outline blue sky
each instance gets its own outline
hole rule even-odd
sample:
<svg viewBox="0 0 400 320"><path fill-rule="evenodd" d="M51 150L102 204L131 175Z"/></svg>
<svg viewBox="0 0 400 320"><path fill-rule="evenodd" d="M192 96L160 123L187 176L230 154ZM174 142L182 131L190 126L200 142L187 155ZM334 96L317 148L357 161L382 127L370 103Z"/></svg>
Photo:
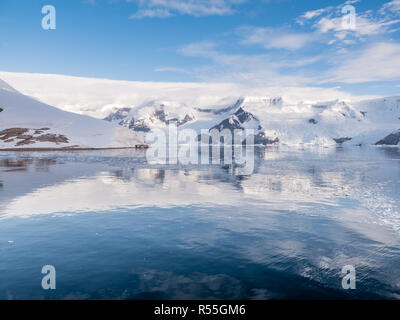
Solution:
<svg viewBox="0 0 400 320"><path fill-rule="evenodd" d="M0 0L0 71L50 73L125 80L186 82L193 81L212 81L237 82L251 86L306 86L339 87L345 91L355 94L400 95L400 0L387 1L365 0L335 1L319 0L101 0ZM44 5L53 5L56 9L56 30L43 30L41 26L42 15L41 10ZM343 27L342 7L351 4L356 11L356 28Z"/></svg>

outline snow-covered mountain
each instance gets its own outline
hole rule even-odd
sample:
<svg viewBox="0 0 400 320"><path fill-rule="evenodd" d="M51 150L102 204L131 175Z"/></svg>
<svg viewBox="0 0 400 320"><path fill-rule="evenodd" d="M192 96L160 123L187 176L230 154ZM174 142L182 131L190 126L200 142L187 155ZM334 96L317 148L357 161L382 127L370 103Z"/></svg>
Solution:
<svg viewBox="0 0 400 320"><path fill-rule="evenodd" d="M120 126L108 123L104 121L86 116L64 111L38 101L22 94L0 79L0 149L9 148L97 148L120 147L132 147L143 142L135 133Z"/></svg>
<svg viewBox="0 0 400 320"><path fill-rule="evenodd" d="M325 146L339 144L357 145L368 144L375 144L398 145L400 138L400 97L395 97L355 102L337 100L317 103L306 102L290 103L281 97L246 97L221 105L216 105L200 108L172 101L153 101L134 107L116 109L104 119L128 128L139 134L143 134L156 128L167 130L169 122L175 121L179 128L186 128L195 129L199 134L201 129L231 129L255 129L255 144L314 145L320 145Z"/></svg>
<svg viewBox="0 0 400 320"><path fill-rule="evenodd" d="M9 120L15 119L13 127L18 127L18 118L28 116L42 125L34 124L22 128L44 129L50 126L43 124L52 120L50 114L57 113L53 118L60 119L68 118L83 119L76 114L87 115L108 120L111 124L85 117L84 125L75 130L67 131L66 119L51 128L63 129L53 133L80 140L65 145L60 137L59 145L99 146L122 145L110 137L124 136L129 130L142 140L149 131L156 129L167 130L169 123L174 122L182 129L195 129L199 134L201 130L218 129L255 129L255 143L288 145L292 146L315 145L326 146L340 144L346 145L375 144L397 145L400 139L400 97L372 99L368 97L354 97L337 90L322 88L260 88L252 89L225 84L195 83L152 83L83 78L58 75L25 74L0 72L0 76L6 78L10 84L35 99L22 98L36 105L42 105L36 99L57 107L44 115L36 112L31 115L21 102L12 110L0 111L1 128L11 128ZM16 91L3 84L2 95ZM32 130L24 134L37 136L45 134ZM115 134L116 127L125 127L129 129ZM0 101L0 108L6 109L3 95ZM4 112L14 112L13 116L5 117ZM64 113L60 110L73 112L77 114ZM88 131L99 132L94 135Z"/></svg>

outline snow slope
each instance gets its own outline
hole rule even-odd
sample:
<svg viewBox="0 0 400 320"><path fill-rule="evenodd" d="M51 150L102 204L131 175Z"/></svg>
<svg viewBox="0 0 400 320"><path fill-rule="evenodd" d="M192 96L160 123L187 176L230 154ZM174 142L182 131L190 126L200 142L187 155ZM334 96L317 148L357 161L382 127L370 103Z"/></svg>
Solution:
<svg viewBox="0 0 400 320"><path fill-rule="evenodd" d="M91 117L63 111L35 100L20 93L14 89L4 81L0 80L0 148L56 148L69 147L92 148L115 147L128 147L143 142L133 132L121 127Z"/></svg>

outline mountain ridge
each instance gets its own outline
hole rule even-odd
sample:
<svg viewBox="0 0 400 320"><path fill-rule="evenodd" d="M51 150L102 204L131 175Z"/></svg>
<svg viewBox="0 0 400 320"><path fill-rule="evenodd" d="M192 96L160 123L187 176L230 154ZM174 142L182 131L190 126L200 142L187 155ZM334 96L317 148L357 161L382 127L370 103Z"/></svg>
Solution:
<svg viewBox="0 0 400 320"><path fill-rule="evenodd" d="M256 144L275 144L280 143L286 145L319 145L323 146L338 145L392 145L397 139L384 139L390 135L395 135L400 128L400 96L384 98L364 100L356 102L347 101L338 99L324 102L307 102L289 103L285 101L284 97L240 97L231 105L204 108L190 107L185 104L174 101L162 102L155 100L142 106L118 109L110 113L106 120L113 122L118 118L118 124L125 126L136 132L148 132L155 129L167 130L169 122L175 120L179 127L193 129L200 133L200 129L237 130L254 129L256 138ZM133 127L126 125L134 123Z"/></svg>

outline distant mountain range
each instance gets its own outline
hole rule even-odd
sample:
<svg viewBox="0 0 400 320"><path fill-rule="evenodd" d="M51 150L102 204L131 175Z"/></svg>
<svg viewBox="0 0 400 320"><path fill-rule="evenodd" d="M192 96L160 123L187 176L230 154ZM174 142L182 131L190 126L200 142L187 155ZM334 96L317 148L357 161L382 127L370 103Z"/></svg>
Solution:
<svg viewBox="0 0 400 320"><path fill-rule="evenodd" d="M176 123L179 129L194 129L199 135L201 130L246 129L253 129L255 133L255 143L265 145L272 144L294 146L323 146L346 145L352 146L369 145L398 145L400 141L400 97L393 97L353 102L349 99L317 102L319 97L312 100L294 102L293 98L277 97L230 97L221 98L219 103L208 105L204 102L200 105L187 98L193 91L193 85L183 85L179 92L179 97L158 99L148 99L143 103L114 107L108 105L104 107L90 95L88 99L83 99L85 105L74 107L75 112L85 113L89 109L91 114L95 113L94 104L103 111L110 110L104 120L66 111L49 105L21 93L0 79L0 148L91 148L130 147L143 143L146 133L156 129L167 130L170 123ZM79 85L90 88L91 95L96 91L111 97L115 93L120 101L126 98L125 90L126 83L102 82L95 80L75 78ZM70 85L71 81L68 77L54 76L55 81ZM142 84L135 84L134 90L139 90L143 86L148 96L149 87ZM176 85L164 88L165 92L178 92ZM62 101L62 87L56 85L57 97ZM209 96L205 95L196 100L208 101ZM140 91L130 93L133 97L142 95ZM77 97L86 96L86 92L77 92ZM72 102L73 97L65 94L65 99ZM155 90L153 97L158 94ZM200 91L200 95L207 91Z"/></svg>
<svg viewBox="0 0 400 320"><path fill-rule="evenodd" d="M400 140L400 97L394 97L363 101L355 103L337 100L317 103L287 103L283 97L243 97L225 106L200 108L173 101L152 101L136 107L116 109L107 116L105 120L130 129L136 133L142 135L156 128L166 130L171 121L175 122L179 128L195 129L199 134L201 129L231 129L253 129L255 133L255 143L264 145L273 144L281 144L294 146L305 145L315 145L326 146L339 144L354 145L358 146L363 144L384 145L397 145Z"/></svg>

